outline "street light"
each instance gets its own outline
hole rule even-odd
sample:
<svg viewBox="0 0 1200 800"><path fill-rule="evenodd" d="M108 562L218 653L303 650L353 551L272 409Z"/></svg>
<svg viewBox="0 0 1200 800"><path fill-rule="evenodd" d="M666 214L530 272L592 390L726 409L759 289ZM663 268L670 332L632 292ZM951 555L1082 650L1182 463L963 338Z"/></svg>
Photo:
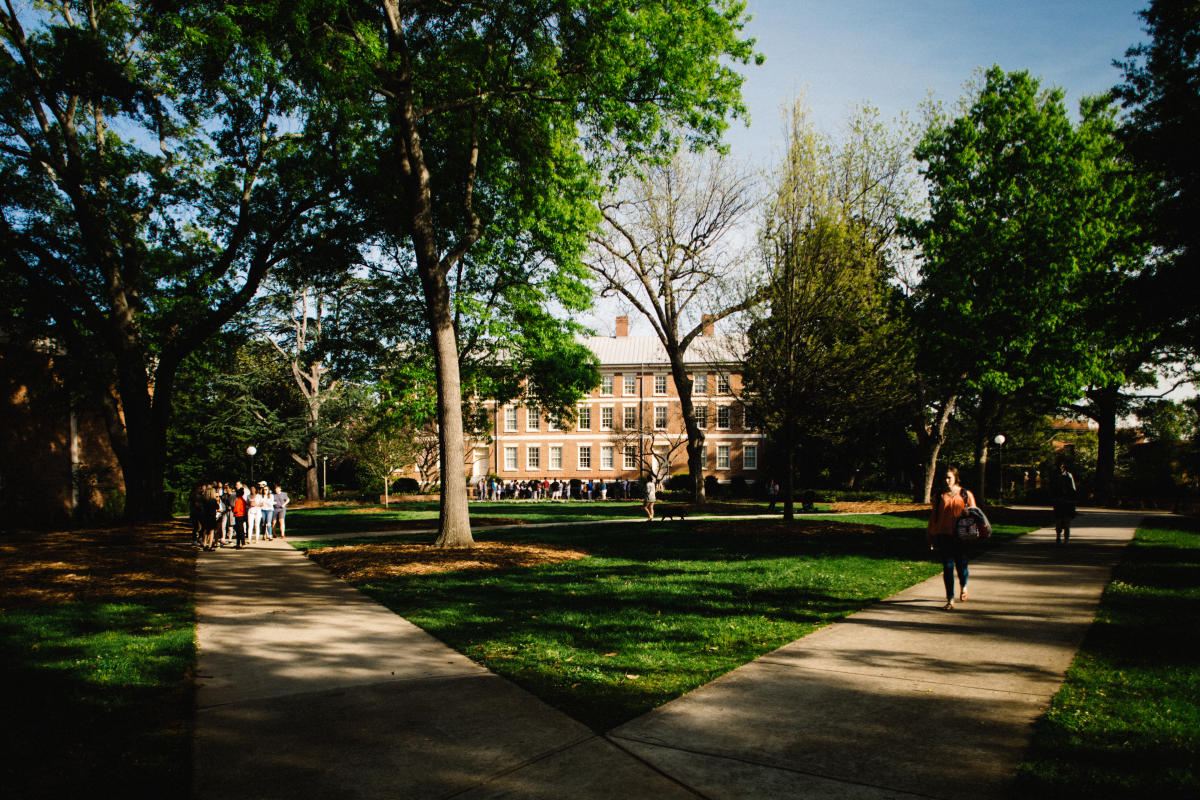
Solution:
<svg viewBox="0 0 1200 800"><path fill-rule="evenodd" d="M254 457L257 452L257 448L253 445L251 445L246 448L246 452L250 459L250 484L254 485L254 474L253 469Z"/></svg>
<svg viewBox="0 0 1200 800"><path fill-rule="evenodd" d="M1007 440L1005 434L997 434L994 438L994 443L1000 447L999 470L1000 474L999 485L999 499L1002 504L1003 501L1004 484L1003 477L1003 455L1004 451L1003 447Z"/></svg>

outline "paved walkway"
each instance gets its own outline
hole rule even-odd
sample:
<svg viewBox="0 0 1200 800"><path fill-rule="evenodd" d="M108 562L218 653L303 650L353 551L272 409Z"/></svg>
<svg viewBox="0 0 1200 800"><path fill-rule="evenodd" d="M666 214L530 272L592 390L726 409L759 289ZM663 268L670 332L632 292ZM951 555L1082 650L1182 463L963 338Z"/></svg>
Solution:
<svg viewBox="0 0 1200 800"><path fill-rule="evenodd" d="M1099 596L1142 513L1084 512L1068 548L1055 548L1052 529L1035 532L971 565L971 599L951 613L939 610L945 598L939 576L756 660L602 737L462 656L328 574L279 540L240 551L201 555L198 580L198 708L195 747L195 795L200 800L250 798L673 798L820 797L825 798L1002 797L1037 719L1058 687L1096 610Z"/></svg>

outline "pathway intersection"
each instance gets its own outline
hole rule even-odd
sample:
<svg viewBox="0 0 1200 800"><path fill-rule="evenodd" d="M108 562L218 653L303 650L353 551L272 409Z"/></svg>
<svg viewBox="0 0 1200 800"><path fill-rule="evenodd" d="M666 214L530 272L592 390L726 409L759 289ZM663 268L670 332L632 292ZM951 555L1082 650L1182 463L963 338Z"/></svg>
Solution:
<svg viewBox="0 0 1200 800"><path fill-rule="evenodd" d="M796 797L849 798L987 798L1004 796L1037 719L1058 687L1094 615L1104 587L1143 513L1086 510L1076 521L1069 547L1055 548L1052 528L1028 534L971 564L971 600L946 613L940 575L751 662L602 736L456 652L334 577L278 539L240 552L205 554L198 563L198 647L194 793L198 800L252 798L695 798Z"/></svg>

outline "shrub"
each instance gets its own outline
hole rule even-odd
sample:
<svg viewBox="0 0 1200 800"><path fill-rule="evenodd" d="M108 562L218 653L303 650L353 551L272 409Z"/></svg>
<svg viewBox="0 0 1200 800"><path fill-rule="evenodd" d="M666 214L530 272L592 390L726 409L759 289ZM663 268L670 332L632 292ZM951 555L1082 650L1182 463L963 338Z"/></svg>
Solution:
<svg viewBox="0 0 1200 800"><path fill-rule="evenodd" d="M747 497L749 494L747 481L744 476L739 474L734 476L731 481L730 490L733 497Z"/></svg>
<svg viewBox="0 0 1200 800"><path fill-rule="evenodd" d="M714 498L719 496L721 487L718 478L714 475L707 475L704 480L705 496Z"/></svg>
<svg viewBox="0 0 1200 800"><path fill-rule="evenodd" d="M690 473L680 473L670 476L667 480L664 488L668 490L682 491L691 492L693 488L693 481Z"/></svg>
<svg viewBox="0 0 1200 800"><path fill-rule="evenodd" d="M402 477L395 480L390 487L390 493L397 494L415 494L420 492L420 484L416 479L409 477Z"/></svg>

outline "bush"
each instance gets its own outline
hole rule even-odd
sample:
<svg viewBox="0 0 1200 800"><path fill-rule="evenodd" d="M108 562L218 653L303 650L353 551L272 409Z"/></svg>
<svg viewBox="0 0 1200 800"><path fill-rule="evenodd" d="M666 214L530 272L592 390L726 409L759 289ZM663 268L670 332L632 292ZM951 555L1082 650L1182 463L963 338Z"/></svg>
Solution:
<svg viewBox="0 0 1200 800"><path fill-rule="evenodd" d="M663 488L670 490L692 492L694 484L690 473L680 473L670 476L667 480Z"/></svg>
<svg viewBox="0 0 1200 800"><path fill-rule="evenodd" d="M395 480L390 487L389 492L393 494L415 494L420 492L420 484L416 479L409 477L403 477Z"/></svg>
<svg viewBox="0 0 1200 800"><path fill-rule="evenodd" d="M745 497L749 496L748 485L745 477L741 474L732 477L730 489L732 496L737 497Z"/></svg>
<svg viewBox="0 0 1200 800"><path fill-rule="evenodd" d="M709 475L705 477L704 482L705 493L706 497L715 498L719 496L721 489L718 478L714 475Z"/></svg>

